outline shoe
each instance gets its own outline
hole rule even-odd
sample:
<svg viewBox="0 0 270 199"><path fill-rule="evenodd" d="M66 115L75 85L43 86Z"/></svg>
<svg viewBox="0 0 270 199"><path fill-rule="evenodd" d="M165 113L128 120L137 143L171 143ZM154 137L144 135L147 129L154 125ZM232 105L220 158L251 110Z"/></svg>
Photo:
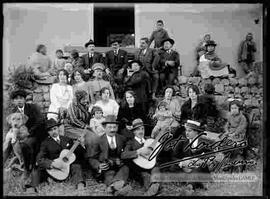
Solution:
<svg viewBox="0 0 270 199"><path fill-rule="evenodd" d="M130 185L127 185L125 186L118 191L117 190L114 194L114 196L126 196L130 194L132 189Z"/></svg>
<svg viewBox="0 0 270 199"><path fill-rule="evenodd" d="M152 196L157 195L158 192L160 188L160 184L158 183L155 183L151 184L152 185L148 188L147 192L146 192L142 195L147 196Z"/></svg>
<svg viewBox="0 0 270 199"><path fill-rule="evenodd" d="M79 184L78 182L77 189L78 190L83 190L85 188L85 184L81 182Z"/></svg>
<svg viewBox="0 0 270 199"><path fill-rule="evenodd" d="M123 187L125 183L123 180L117 180L119 181L114 181L116 182L112 183L111 187L112 186L114 190L118 191L123 188Z"/></svg>

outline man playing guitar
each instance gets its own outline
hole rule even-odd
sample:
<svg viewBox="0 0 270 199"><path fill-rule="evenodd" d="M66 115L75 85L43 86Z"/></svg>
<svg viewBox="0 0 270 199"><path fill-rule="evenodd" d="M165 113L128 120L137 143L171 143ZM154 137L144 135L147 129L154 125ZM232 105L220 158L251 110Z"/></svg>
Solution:
<svg viewBox="0 0 270 199"><path fill-rule="evenodd" d="M31 178L31 183L25 186L27 192L37 192L36 188L41 182L49 177L51 177L55 180L57 177L52 176L46 171L53 170L61 170L64 165L59 160L59 156L62 150L67 149L73 148L73 141L69 138L59 135L59 127L60 123L58 123L53 119L49 119L51 120L47 120L46 125L49 136L43 141L41 145L40 150L37 156L37 167L33 170ZM85 182L83 178L81 166L81 162L85 153L85 149L80 145L75 149L75 155L76 159L75 162L70 165L70 173L72 179L76 184L78 190L82 190L85 186ZM80 141L82 142L84 138L82 137ZM64 157L63 160L65 162ZM65 160L68 161L68 159Z"/></svg>

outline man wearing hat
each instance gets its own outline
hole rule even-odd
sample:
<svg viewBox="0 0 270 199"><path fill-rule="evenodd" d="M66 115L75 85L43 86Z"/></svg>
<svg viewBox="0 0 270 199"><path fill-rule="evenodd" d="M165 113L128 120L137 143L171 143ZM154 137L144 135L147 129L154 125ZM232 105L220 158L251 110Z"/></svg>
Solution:
<svg viewBox="0 0 270 199"><path fill-rule="evenodd" d="M114 99L115 99L115 97L113 89L109 81L104 80L103 77L104 72L105 68L104 64L100 63L95 63L92 67L93 71L94 71L93 75L94 79L87 82L89 89L93 92L90 92L91 103L93 104L97 101L101 99L100 93L101 89L105 87L109 88L111 94L111 98Z"/></svg>
<svg viewBox="0 0 270 199"><path fill-rule="evenodd" d="M206 143L213 142L207 139L202 137L203 136L198 137L198 135L204 131L204 129L199 122L192 120L188 120L185 124L185 136L186 140L184 141L178 142L173 151L173 160L178 160L186 157L190 157L201 154L211 152L211 150L206 148L206 147L199 149L195 148L198 147L202 142ZM190 175L196 175L196 173L208 173L209 175L209 179L211 179L210 174L209 168L207 166L203 167L188 167L188 164L193 160L186 160L172 166L172 170L176 170L177 172L181 172L190 173ZM200 188L204 188L204 185L200 182L192 182L191 184L193 188L193 189Z"/></svg>
<svg viewBox="0 0 270 199"><path fill-rule="evenodd" d="M70 138L63 136L59 134L60 130L58 126L62 124L57 122L53 119L46 120L46 129L49 135L41 144L40 150L37 156L37 167L33 170L32 175L32 180L30 184L26 185L27 191L31 192L33 191L37 192L36 187L45 179L52 176L47 173L47 169L61 169L61 163L57 160L60 154L63 149L69 149L73 146L73 142ZM76 184L77 188L81 190L85 187L85 182L83 178L81 166L81 162L83 159L85 153L85 149L80 145L74 151L76 158L75 162L70 165L70 169L72 180ZM81 138L80 141L82 142L84 138Z"/></svg>
<svg viewBox="0 0 270 199"><path fill-rule="evenodd" d="M131 187L126 184L129 173L129 168L125 165L121 159L121 153L124 149L126 144L126 138L125 138L117 133L118 129L119 122L116 120L116 116L112 115L108 115L103 123L105 134L98 138L98 140L94 143L93 148L87 148L87 156L89 163L91 167L94 171L97 178L103 181L107 186L107 191L115 194L116 195L126 195L130 191Z"/></svg>
<svg viewBox="0 0 270 199"><path fill-rule="evenodd" d="M133 119L132 126L133 126L131 130L134 134L134 138L129 141L128 142L122 154L121 155L121 159L126 160L128 167L129 165L130 172L130 176L137 179L142 181L142 183L146 191L144 195L147 196L152 196L157 194L159 190L159 183L152 183L150 182L151 174L152 169L149 170L139 167L131 160L137 158L139 154L145 154L150 153L152 152L147 150L149 149L143 147L144 145L145 139L144 137L145 133L145 129L143 121L139 118L138 118L134 120Z"/></svg>
<svg viewBox="0 0 270 199"><path fill-rule="evenodd" d="M86 80L90 80L89 79L91 75L92 67L94 63L105 63L103 55L100 53L95 51L95 45L94 41L90 39L86 44L85 42L85 48L87 49L88 53L83 55L82 56L83 65L84 71L87 77L86 76Z"/></svg>
<svg viewBox="0 0 270 199"><path fill-rule="evenodd" d="M217 55L215 52L215 48L217 44L212 40L208 40L205 45L206 49L206 53L200 57L198 69L200 73L202 78L208 78L212 76L215 77L227 77L229 74L229 68L227 64L222 62L222 61Z"/></svg>
<svg viewBox="0 0 270 199"><path fill-rule="evenodd" d="M106 64L112 73L113 78L116 84L116 88L113 89L117 90L118 98L122 98L121 92L119 92L119 89L121 89L123 82L124 75L126 72L126 71L128 64L128 59L127 52L119 48L120 47L119 42L118 40L112 40L111 43L112 50L106 52Z"/></svg>
<svg viewBox="0 0 270 199"><path fill-rule="evenodd" d="M22 90L16 90L12 92L10 97L13 102L15 106L13 110L12 111L13 113L18 112L20 112L28 116L28 120L25 125L28 129L30 135L24 143L22 143L22 151L24 159L25 165L25 170L24 177L28 177L33 166L35 162L35 158L38 151L39 145L41 141L45 138L47 134L44 130L44 124L42 119L43 117L40 108L35 104L26 103L26 98L27 94L26 91Z"/></svg>
<svg viewBox="0 0 270 199"><path fill-rule="evenodd" d="M180 64L180 58L179 53L172 49L172 48L174 44L174 40L170 38L167 38L161 42L162 46L162 47L158 52L160 58L159 61L159 67L158 69L162 88L167 85L172 85L175 78L177 77L178 73L178 68Z"/></svg>
<svg viewBox="0 0 270 199"><path fill-rule="evenodd" d="M153 49L149 48L149 39L145 37L140 39L140 48L135 54L135 60L139 60L142 64L142 69L146 71L150 75L151 81L151 86L152 98L155 99L156 99L156 92L157 90L159 77L157 69L159 58L158 53Z"/></svg>

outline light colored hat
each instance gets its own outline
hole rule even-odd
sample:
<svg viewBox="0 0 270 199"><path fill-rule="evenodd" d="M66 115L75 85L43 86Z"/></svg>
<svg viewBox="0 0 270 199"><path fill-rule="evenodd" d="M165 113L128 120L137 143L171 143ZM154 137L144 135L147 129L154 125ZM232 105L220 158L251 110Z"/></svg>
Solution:
<svg viewBox="0 0 270 199"><path fill-rule="evenodd" d="M100 63L95 63L94 65L93 63L92 70L102 70L102 72L105 68L104 64Z"/></svg>

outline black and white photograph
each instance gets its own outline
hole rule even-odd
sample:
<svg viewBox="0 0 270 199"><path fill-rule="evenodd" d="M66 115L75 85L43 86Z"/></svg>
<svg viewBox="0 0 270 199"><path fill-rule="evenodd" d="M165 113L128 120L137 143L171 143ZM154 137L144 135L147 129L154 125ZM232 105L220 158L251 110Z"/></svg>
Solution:
<svg viewBox="0 0 270 199"><path fill-rule="evenodd" d="M264 110L265 34L266 9L263 3L98 3L48 3L19 3L11 2L2 4L3 24L3 60L2 64L3 96L2 114L3 132L3 196L197 196L264 196L265 154Z"/></svg>

